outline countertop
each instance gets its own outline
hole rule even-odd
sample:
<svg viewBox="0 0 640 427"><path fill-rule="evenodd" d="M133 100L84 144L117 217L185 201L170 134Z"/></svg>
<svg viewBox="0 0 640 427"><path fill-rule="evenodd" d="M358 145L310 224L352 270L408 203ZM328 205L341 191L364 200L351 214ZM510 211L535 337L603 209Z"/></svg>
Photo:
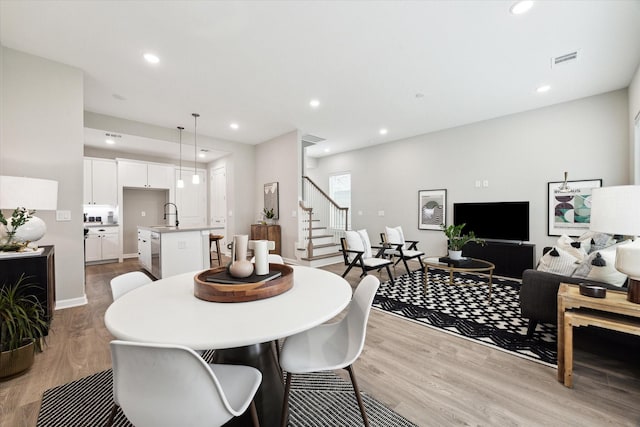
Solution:
<svg viewBox="0 0 640 427"><path fill-rule="evenodd" d="M116 227L120 225L116 223L109 224L96 222L95 222L85 222L84 225L84 227L90 228L95 227Z"/></svg>
<svg viewBox="0 0 640 427"><path fill-rule="evenodd" d="M143 226L139 225L137 229L147 230L160 233L168 233L183 232L196 231L217 230L225 228L217 225L213 226L179 226L179 227L163 225L151 226Z"/></svg>

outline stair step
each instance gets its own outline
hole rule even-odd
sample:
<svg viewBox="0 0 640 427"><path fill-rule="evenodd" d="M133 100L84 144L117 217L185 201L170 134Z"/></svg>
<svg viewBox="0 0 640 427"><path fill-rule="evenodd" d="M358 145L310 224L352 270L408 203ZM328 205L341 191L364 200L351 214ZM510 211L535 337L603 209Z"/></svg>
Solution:
<svg viewBox="0 0 640 427"><path fill-rule="evenodd" d="M340 245L333 243L326 243L328 244L323 244L313 245L314 249L324 248L331 247L339 247Z"/></svg>
<svg viewBox="0 0 640 427"><path fill-rule="evenodd" d="M324 238L328 237L333 238L333 235L329 234L326 234L322 235L312 235L312 239Z"/></svg>
<svg viewBox="0 0 640 427"><path fill-rule="evenodd" d="M310 258L306 257L301 258L302 260L307 261L311 261L315 260L322 259L330 258L338 256L342 257L342 255L339 251L334 253L325 254L319 255L314 255L314 256Z"/></svg>

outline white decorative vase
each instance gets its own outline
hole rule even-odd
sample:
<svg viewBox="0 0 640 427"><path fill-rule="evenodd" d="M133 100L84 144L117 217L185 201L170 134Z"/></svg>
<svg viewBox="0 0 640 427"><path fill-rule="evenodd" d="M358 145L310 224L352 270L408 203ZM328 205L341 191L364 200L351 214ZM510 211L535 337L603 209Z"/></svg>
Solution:
<svg viewBox="0 0 640 427"><path fill-rule="evenodd" d="M458 260L462 259L462 251L460 250L456 251L454 250L450 250L449 249L448 254L449 259L454 260Z"/></svg>
<svg viewBox="0 0 640 427"><path fill-rule="evenodd" d="M249 261L246 258L248 243L248 235L234 235L233 244L235 258L229 268L229 272L233 277L244 278L249 276L253 273L254 265Z"/></svg>

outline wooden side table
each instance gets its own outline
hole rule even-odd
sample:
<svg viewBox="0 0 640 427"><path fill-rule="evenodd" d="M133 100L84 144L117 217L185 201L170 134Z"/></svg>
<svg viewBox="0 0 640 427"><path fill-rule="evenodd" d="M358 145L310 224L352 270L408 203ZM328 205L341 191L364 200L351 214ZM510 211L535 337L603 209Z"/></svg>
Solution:
<svg viewBox="0 0 640 427"><path fill-rule="evenodd" d="M275 242L275 249L269 251L269 253L281 255L281 230L280 225L276 224L271 225L265 224L252 224L251 229L250 240L267 240Z"/></svg>
<svg viewBox="0 0 640 427"><path fill-rule="evenodd" d="M4 257L0 258L0 286L7 284L14 283L23 274L27 279L27 283L33 283L35 286L33 293L45 310L46 316L50 322L53 317L56 299L55 296L55 259L54 246L40 246L44 249L42 253L38 255L34 255L11 257Z"/></svg>
<svg viewBox="0 0 640 427"><path fill-rule="evenodd" d="M595 326L631 334L640 335L640 304L632 303L626 300L626 292L607 290L606 298L596 298L584 296L579 293L579 287L575 285L561 284L558 291L558 323L557 380L572 388L573 349L573 327L584 326Z"/></svg>

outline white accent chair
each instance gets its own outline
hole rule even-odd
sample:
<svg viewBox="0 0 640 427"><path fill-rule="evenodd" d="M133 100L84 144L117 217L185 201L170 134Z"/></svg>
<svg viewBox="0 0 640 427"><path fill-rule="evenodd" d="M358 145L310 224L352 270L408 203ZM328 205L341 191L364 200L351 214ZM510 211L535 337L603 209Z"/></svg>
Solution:
<svg viewBox="0 0 640 427"><path fill-rule="evenodd" d="M424 271L425 267L421 258L425 256L425 253L417 249L417 245L420 241L410 240L405 240L404 234L400 225L396 227L385 227L385 233L380 234L382 245L386 248L385 252L385 256L389 256L393 259L394 257L398 258L394 264L394 268L401 261L404 263L407 273L411 273L408 265L407 260L416 259L419 261L421 267L420 270Z"/></svg>
<svg viewBox="0 0 640 427"><path fill-rule="evenodd" d="M363 349L365 341L367 323L372 303L380 282L375 276L367 276L360 282L355 291L346 315L338 322L320 325L311 329L286 338L281 352L280 365L287 372L282 414L282 427L286 426L288 415L288 401L292 374L332 370L344 368L349 372L351 380L365 426L369 425L364 406L357 384L352 364L357 360Z"/></svg>
<svg viewBox="0 0 640 427"><path fill-rule="evenodd" d="M111 290L114 301L123 295L139 287L152 282L151 278L145 274L139 271L122 274L113 278L110 283Z"/></svg>
<svg viewBox="0 0 640 427"><path fill-rule="evenodd" d="M113 366L113 394L114 404L108 423L111 427L119 406L130 422L138 427L209 426L219 426L231 419L244 413L249 406L254 426L259 424L253 399L262 379L261 372L252 367L236 365L208 364L192 350L184 346L128 342L115 340L110 343Z"/></svg>
<svg viewBox="0 0 640 427"><path fill-rule="evenodd" d="M354 266L359 266L362 270L360 277L366 276L368 271L374 270L378 271L385 267L392 285L394 280L389 267L392 263L392 261L383 257L385 248L383 247L372 247L370 241L367 231L363 229L357 231L349 230L345 232L345 237L341 238L341 247L340 251L343 254L344 262L348 267L342 275L344 278ZM373 249L378 250L374 256Z"/></svg>

